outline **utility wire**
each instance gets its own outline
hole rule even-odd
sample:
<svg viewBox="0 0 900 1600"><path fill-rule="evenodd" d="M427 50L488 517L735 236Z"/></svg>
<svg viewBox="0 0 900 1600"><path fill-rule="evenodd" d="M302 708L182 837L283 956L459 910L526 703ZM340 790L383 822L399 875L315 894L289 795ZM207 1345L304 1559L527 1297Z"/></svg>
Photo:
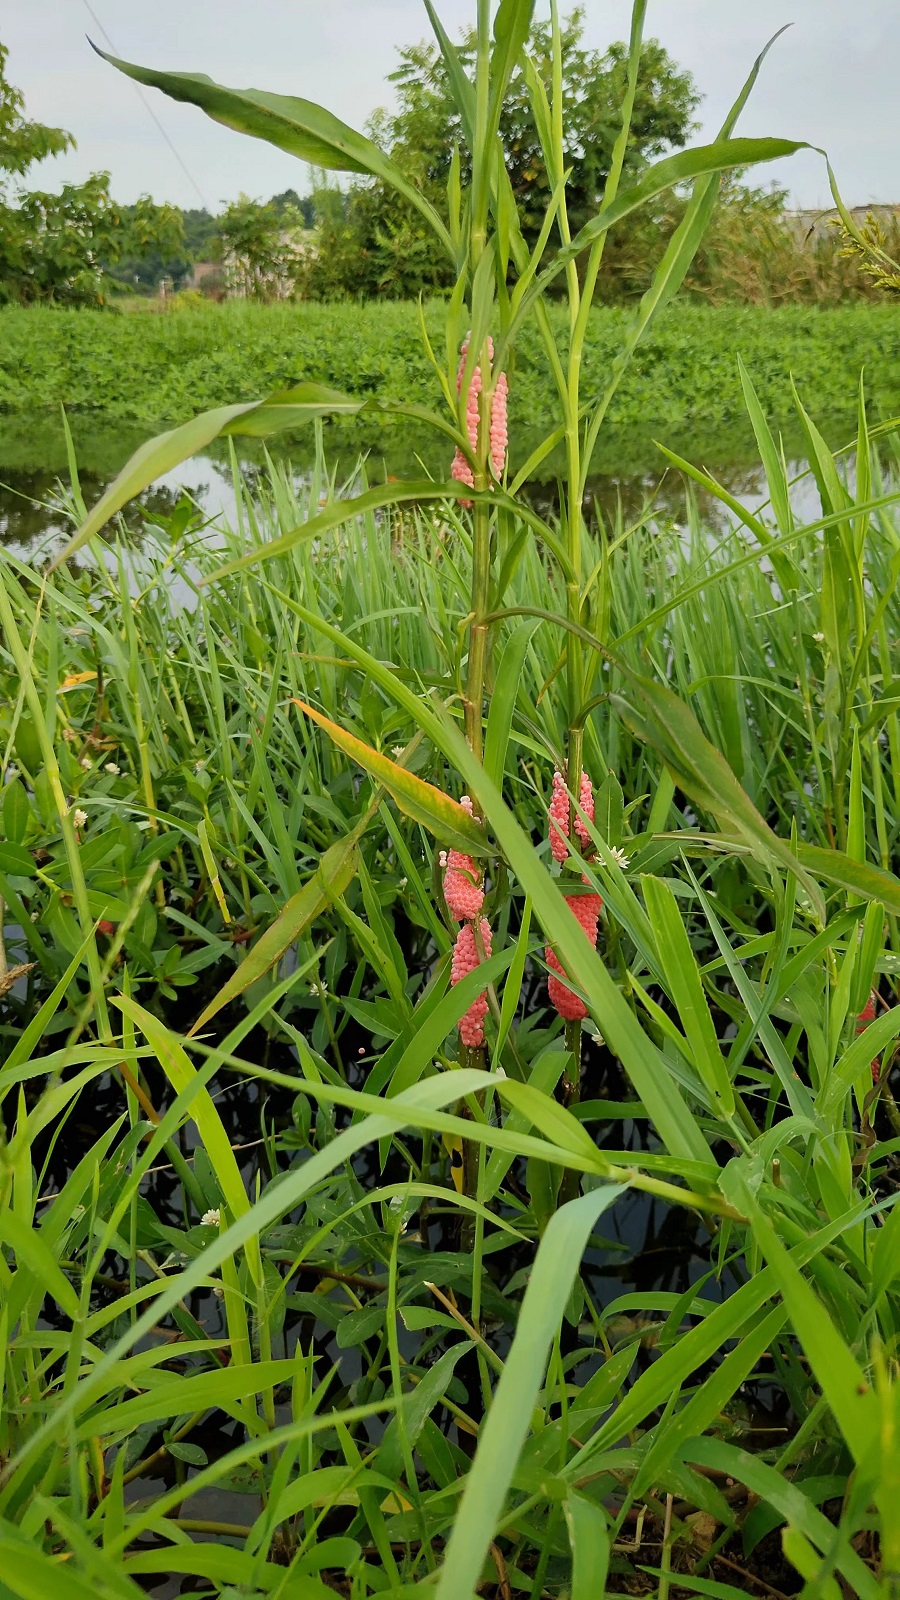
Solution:
<svg viewBox="0 0 900 1600"><path fill-rule="evenodd" d="M139 84L132 80L135 89L149 115L187 178L196 192L204 209L211 210L208 200L172 140L169 134L148 100ZM113 52L118 55L117 49L89 1L83 0L85 7L103 38Z"/></svg>

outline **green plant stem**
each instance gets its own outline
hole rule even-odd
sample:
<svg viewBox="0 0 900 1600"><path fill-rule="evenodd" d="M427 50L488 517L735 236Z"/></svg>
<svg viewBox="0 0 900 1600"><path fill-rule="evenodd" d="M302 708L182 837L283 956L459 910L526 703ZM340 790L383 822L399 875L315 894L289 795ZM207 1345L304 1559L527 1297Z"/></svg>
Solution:
<svg viewBox="0 0 900 1600"><path fill-rule="evenodd" d="M484 683L486 668L490 574L490 508L484 501L475 503L473 514L473 561L469 642L464 709L466 739L474 755L481 762ZM487 473L480 467L476 479L477 489L488 489Z"/></svg>

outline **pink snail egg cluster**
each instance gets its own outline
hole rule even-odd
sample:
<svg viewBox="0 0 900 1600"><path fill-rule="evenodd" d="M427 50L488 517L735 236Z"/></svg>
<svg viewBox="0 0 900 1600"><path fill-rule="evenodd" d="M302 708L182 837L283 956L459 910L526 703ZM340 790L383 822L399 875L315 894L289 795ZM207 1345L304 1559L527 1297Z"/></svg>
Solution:
<svg viewBox="0 0 900 1600"><path fill-rule="evenodd" d="M507 404L508 400L508 381L504 372L497 376L491 401L490 424L490 457L495 476L499 479L503 472L508 442ZM466 428L472 453L477 450L480 415L480 396L483 386L481 369L479 365L473 371L466 397ZM472 487L474 483L473 471L466 457L457 448L451 468L451 477ZM457 392L461 390L469 342L467 338L462 347L457 379ZM489 356L493 361L493 340L487 339Z"/></svg>
<svg viewBox="0 0 900 1600"><path fill-rule="evenodd" d="M582 1000L562 981L564 974L562 966L552 947L548 946L545 951L545 957L552 970L548 980L548 991L550 1000L561 1017L567 1021L582 1021L587 1015L587 1009ZM600 912L602 907L602 897L596 894L566 896L566 902L593 947L596 943Z"/></svg>
<svg viewBox="0 0 900 1600"><path fill-rule="evenodd" d="M447 854L444 881L444 893L448 908L456 921L471 921L479 915L484 901L484 892L480 885L480 875L472 857L451 849Z"/></svg>
<svg viewBox="0 0 900 1600"><path fill-rule="evenodd" d="M562 774L558 770L554 772L551 798L548 810L548 830L553 858L560 863L565 862L568 856L570 802L566 782ZM583 772L580 780L579 804L586 817L593 823L594 817L594 798L592 784L587 774ZM582 846L587 847L591 840L586 826L580 815L575 816L575 831Z"/></svg>
<svg viewBox="0 0 900 1600"><path fill-rule="evenodd" d="M455 985L481 965L481 958L476 944L475 923L467 921L462 924L455 943L451 967L451 985ZM486 993L482 993L472 1003L459 1024L460 1039L465 1046L471 1049L480 1048L484 1043L484 1022L488 1009ZM479 928L485 959L491 956L491 931L487 918L480 918Z"/></svg>

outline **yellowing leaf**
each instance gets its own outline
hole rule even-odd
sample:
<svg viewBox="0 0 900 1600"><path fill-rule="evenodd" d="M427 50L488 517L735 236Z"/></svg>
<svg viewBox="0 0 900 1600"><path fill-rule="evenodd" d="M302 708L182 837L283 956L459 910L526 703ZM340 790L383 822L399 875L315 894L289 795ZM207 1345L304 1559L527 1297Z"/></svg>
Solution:
<svg viewBox="0 0 900 1600"><path fill-rule="evenodd" d="M431 784L426 782L371 747L298 698L294 702L312 720L324 729L335 744L387 789L403 812L423 825L439 839L460 851L481 857L490 853L483 826L473 818L465 808Z"/></svg>

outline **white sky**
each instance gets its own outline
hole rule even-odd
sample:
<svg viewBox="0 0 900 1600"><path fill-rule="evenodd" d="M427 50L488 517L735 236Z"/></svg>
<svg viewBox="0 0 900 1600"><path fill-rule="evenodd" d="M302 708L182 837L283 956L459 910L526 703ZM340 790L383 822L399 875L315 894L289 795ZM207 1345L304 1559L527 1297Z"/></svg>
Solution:
<svg viewBox="0 0 900 1600"><path fill-rule="evenodd" d="M120 56L151 67L204 71L225 84L297 94L318 101L358 128L375 107L392 102L386 76L396 63L396 48L429 35L422 0L180 0L2 0L0 37L10 50L10 80L25 91L28 114L72 131L79 149L33 170L34 182L49 189L109 169L115 198L128 203L142 193L188 206L205 201L214 208L242 191L261 198L288 187L306 189L306 166L256 140L244 138L152 90L142 91L90 52L85 34L102 43L105 29ZM900 0L704 0L650 0L646 33L660 38L679 64L691 70L704 97L699 138L713 134L762 44L785 22L794 24L771 52L738 132L803 138L828 150L848 203L900 201L900 101ZM788 188L794 203L810 207L829 203L822 158L810 151L758 171ZM631 0L586 0L588 41L597 47L627 36ZM474 16L474 0L437 0L451 37ZM145 94L194 181L188 178L139 98Z"/></svg>

